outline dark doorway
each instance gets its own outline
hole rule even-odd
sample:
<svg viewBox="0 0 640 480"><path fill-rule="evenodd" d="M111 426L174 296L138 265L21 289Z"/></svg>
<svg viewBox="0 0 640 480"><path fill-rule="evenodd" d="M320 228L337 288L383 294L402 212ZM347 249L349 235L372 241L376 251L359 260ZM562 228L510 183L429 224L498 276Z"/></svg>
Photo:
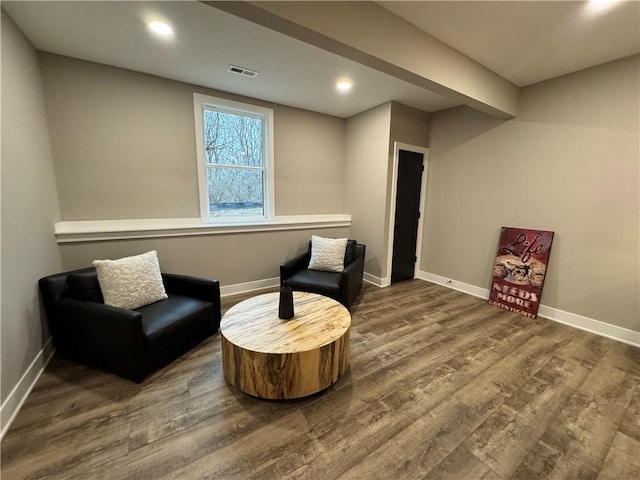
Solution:
<svg viewBox="0 0 640 480"><path fill-rule="evenodd" d="M392 284L401 281L413 279L415 270L417 237L420 214L419 209L423 169L423 154L399 149L396 201L391 280Z"/></svg>

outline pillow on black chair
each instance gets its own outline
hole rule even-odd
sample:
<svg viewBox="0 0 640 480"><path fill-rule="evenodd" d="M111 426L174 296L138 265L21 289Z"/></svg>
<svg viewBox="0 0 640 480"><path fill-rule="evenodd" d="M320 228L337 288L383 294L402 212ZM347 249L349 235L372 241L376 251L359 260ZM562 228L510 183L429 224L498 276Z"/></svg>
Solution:
<svg viewBox="0 0 640 480"><path fill-rule="evenodd" d="M313 270L336 272L341 272L344 268L344 262L348 239L346 238L327 238L315 235L312 235L311 245L311 252L308 269Z"/></svg>
<svg viewBox="0 0 640 480"><path fill-rule="evenodd" d="M135 309L168 298L162 278L158 257L156 249L142 254L120 258L115 260L106 259L92 261L93 265L96 269L98 280L105 304L126 309Z"/></svg>
<svg viewBox="0 0 640 480"><path fill-rule="evenodd" d="M68 289L65 293L65 297L77 300L104 303L103 297L97 277L96 271L93 272L71 273L66 278L66 282Z"/></svg>
<svg viewBox="0 0 640 480"><path fill-rule="evenodd" d="M347 242L344 259L344 266L348 265L356 259L356 253L357 241L350 238ZM312 248L312 243L313 242L309 241L308 246L309 254Z"/></svg>

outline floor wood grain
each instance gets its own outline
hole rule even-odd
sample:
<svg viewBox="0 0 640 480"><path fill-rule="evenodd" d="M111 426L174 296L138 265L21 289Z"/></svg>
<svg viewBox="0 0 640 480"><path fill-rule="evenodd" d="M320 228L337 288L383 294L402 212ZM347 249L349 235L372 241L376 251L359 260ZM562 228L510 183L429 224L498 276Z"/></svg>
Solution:
<svg viewBox="0 0 640 480"><path fill-rule="evenodd" d="M53 357L1 444L1 480L51 479L364 479L596 479L637 480L640 473L640 349L542 319L530 319L490 306L483 300L416 279L383 289L367 285L352 307L350 367L336 384L318 395L291 401L264 401L243 394L223 379L219 333L139 385ZM223 298L223 311L249 296Z"/></svg>

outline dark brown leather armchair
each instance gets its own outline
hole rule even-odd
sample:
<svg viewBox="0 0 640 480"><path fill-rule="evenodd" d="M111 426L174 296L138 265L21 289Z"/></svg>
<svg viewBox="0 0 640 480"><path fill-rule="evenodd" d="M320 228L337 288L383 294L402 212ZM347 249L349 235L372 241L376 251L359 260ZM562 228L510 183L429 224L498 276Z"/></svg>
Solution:
<svg viewBox="0 0 640 480"><path fill-rule="evenodd" d="M344 268L341 272L332 272L312 270L308 269L311 252L311 241L306 252L291 259L280 265L280 277L281 285L286 279L294 291L301 291L319 294L335 299L349 309L360 291L363 283L364 262L366 246L350 239L347 243L345 255Z"/></svg>
<svg viewBox="0 0 640 480"><path fill-rule="evenodd" d="M103 303L95 268L91 267L48 276L40 279L39 286L57 354L68 359L113 373L139 384L148 374L172 361L217 331L219 327L221 315L219 282L215 280L163 273L162 278L168 298L133 310L110 306Z"/></svg>

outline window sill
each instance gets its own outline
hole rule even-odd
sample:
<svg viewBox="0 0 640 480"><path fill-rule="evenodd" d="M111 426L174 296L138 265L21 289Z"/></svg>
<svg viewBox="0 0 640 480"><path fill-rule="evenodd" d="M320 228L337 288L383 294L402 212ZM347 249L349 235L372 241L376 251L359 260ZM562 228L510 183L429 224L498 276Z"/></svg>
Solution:
<svg viewBox="0 0 640 480"><path fill-rule="evenodd" d="M200 218L142 219L106 220L98 221L64 221L55 223L54 228L56 239L58 244L116 240L177 237L239 233L248 233L291 230L299 230L317 228L351 227L351 216L344 214L327 214L325 215L300 215L275 217L269 220L256 221L251 223L241 222L231 222L211 224L201 223Z"/></svg>

